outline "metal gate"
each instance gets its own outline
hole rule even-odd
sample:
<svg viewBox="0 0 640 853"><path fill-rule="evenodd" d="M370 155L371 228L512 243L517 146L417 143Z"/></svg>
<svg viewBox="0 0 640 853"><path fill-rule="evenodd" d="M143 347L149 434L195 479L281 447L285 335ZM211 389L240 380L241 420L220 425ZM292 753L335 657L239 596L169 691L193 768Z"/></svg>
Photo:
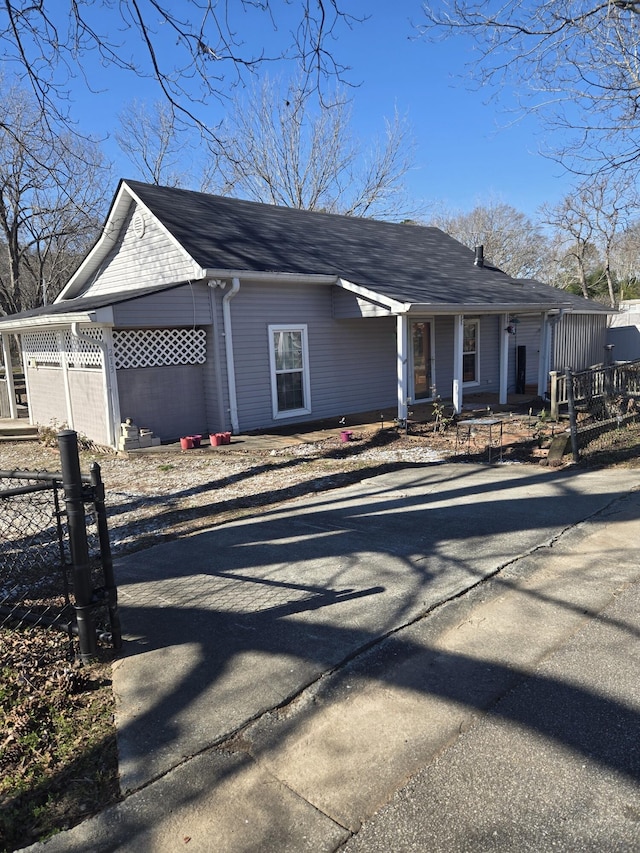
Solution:
<svg viewBox="0 0 640 853"><path fill-rule="evenodd" d="M22 471L0 471L0 627L43 626L65 630L73 642L78 642L80 659L85 663L95 656L99 643L107 643L117 650L121 648L121 633L104 498L105 494L98 463L92 463L89 476L81 475L76 432L68 430L58 433L61 473Z"/></svg>

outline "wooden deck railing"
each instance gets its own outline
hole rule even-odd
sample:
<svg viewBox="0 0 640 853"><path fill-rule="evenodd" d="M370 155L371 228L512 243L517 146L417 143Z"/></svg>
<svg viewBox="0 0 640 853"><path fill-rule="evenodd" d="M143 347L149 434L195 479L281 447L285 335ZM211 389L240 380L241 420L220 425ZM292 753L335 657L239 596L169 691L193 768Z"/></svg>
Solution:
<svg viewBox="0 0 640 853"><path fill-rule="evenodd" d="M584 371L566 374L555 371L550 372L551 382L550 394L551 404L551 419L558 419L560 407L568 403L567 390L567 376L570 375L573 386L574 401L578 405L594 398L611 397L624 394L629 395L640 394L640 360L628 362L597 366Z"/></svg>

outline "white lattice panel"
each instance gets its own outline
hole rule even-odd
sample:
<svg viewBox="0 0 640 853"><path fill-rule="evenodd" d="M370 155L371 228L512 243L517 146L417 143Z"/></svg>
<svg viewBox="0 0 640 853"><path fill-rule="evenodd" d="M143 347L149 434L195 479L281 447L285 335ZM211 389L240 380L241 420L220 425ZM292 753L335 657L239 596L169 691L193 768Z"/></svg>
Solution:
<svg viewBox="0 0 640 853"><path fill-rule="evenodd" d="M77 368L98 367L102 366L102 350L98 342L104 337L101 329L81 329L81 335L96 339L95 344L77 338L71 334L70 329L64 332L46 331L23 334L22 339L23 352L27 359L41 365L47 364L60 366L62 362L61 346L66 357L68 366Z"/></svg>
<svg viewBox="0 0 640 853"><path fill-rule="evenodd" d="M22 334L22 345L23 353L28 360L32 360L40 364L49 364L60 365L61 361L61 355L59 349L57 334L53 331L42 331L42 332Z"/></svg>
<svg viewBox="0 0 640 853"><path fill-rule="evenodd" d="M94 344L82 339L77 338L69 331L64 332L64 339L63 343L69 366L76 367L100 367L102 364L102 350L98 343ZM103 336L101 329L90 329L81 329L82 337L90 337L98 340L102 340Z"/></svg>
<svg viewBox="0 0 640 853"><path fill-rule="evenodd" d="M117 369L140 367L195 364L203 364L206 360L206 332L202 329L156 329L152 330L130 330L114 332L114 351Z"/></svg>

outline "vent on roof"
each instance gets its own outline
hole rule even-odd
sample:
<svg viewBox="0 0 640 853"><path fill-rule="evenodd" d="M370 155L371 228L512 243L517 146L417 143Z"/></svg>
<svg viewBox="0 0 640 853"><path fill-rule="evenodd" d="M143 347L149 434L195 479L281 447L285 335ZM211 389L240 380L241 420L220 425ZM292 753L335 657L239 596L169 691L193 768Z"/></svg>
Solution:
<svg viewBox="0 0 640 853"><path fill-rule="evenodd" d="M483 245L475 246L475 252L474 265L478 267L484 267L484 249Z"/></svg>

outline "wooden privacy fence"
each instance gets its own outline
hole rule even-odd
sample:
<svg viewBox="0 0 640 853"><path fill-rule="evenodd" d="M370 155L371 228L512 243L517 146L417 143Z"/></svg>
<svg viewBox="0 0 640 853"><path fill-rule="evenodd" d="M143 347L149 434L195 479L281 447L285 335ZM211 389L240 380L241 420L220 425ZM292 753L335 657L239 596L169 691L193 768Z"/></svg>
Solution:
<svg viewBox="0 0 640 853"><path fill-rule="evenodd" d="M568 371L564 373L551 371L550 404L551 419L558 420L561 406L567 406L569 401L568 380L572 382L573 398L576 407L584 408L594 415L596 409L611 416L609 402L622 398L630 398L636 395L640 396L640 360L599 366L575 373Z"/></svg>

